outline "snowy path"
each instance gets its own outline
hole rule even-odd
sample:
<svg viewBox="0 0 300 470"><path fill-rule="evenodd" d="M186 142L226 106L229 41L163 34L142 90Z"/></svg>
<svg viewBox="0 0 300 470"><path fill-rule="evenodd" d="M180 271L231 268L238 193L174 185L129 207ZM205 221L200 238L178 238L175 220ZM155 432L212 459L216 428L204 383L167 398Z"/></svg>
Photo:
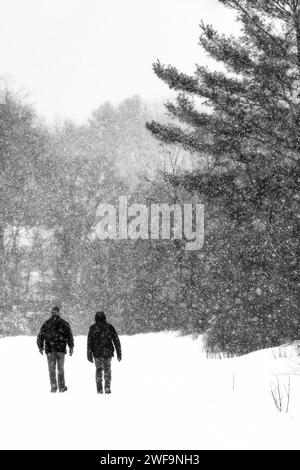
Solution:
<svg viewBox="0 0 300 470"><path fill-rule="evenodd" d="M0 359L1 381L0 400L1 406L0 449L246 449L250 448L300 449L299 425L300 421L300 374L296 357L275 359L275 352L269 350L257 352L241 358L221 360L208 360L202 350L201 341L177 336L173 333L160 333L121 338L124 360L120 363L113 359L112 368L113 374L111 395L97 395L95 391L94 366L86 360L86 337L75 337L75 351L73 357L66 357L66 380L69 390L64 394L50 394L46 358L39 355L34 337L0 338ZM277 413L271 396L270 384L276 382L277 375L283 388L291 376L291 392L289 413Z"/></svg>

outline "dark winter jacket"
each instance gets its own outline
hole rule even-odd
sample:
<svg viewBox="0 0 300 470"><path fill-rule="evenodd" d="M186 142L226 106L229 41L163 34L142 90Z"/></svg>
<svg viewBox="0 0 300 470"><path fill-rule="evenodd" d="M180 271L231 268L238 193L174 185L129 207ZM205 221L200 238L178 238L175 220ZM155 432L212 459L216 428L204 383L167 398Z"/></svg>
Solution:
<svg viewBox="0 0 300 470"><path fill-rule="evenodd" d="M104 357L110 357L114 356L114 350L116 350L117 356L120 361L121 359L121 345L117 334L113 326L106 322L105 315L103 319L96 317L96 323L91 326L89 330L87 344L87 357L89 361L93 362L93 355L95 358Z"/></svg>
<svg viewBox="0 0 300 470"><path fill-rule="evenodd" d="M38 335L37 340L37 344L39 349L45 349L46 354L52 352L59 352L66 353L66 344L72 350L74 346L74 341L71 329L69 323L61 318L59 315L52 315L42 326Z"/></svg>

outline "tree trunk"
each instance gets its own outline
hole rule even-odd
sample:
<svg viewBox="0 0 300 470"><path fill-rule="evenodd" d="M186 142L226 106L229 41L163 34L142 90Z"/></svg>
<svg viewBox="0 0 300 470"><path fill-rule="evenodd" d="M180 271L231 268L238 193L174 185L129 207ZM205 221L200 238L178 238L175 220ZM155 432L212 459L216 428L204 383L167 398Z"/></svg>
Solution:
<svg viewBox="0 0 300 470"><path fill-rule="evenodd" d="M298 68L300 75L300 8L298 5L295 13L294 21L296 33L297 47Z"/></svg>
<svg viewBox="0 0 300 470"><path fill-rule="evenodd" d="M4 227L0 225L0 309L5 303L6 294L5 285L5 267L4 258L5 254L4 243Z"/></svg>

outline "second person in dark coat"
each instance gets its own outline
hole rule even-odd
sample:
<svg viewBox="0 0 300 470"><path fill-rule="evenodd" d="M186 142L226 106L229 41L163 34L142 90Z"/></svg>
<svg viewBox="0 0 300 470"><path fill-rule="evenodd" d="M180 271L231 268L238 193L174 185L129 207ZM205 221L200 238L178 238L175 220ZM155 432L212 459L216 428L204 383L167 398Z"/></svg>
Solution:
<svg viewBox="0 0 300 470"><path fill-rule="evenodd" d="M104 373L104 377L105 393L111 393L111 360L114 355L114 351L116 351L118 361L121 361L122 356L120 340L114 327L106 321L106 317L104 312L97 312L95 316L95 323L90 327L87 342L87 358L91 363L95 359L96 373L96 379L97 393L103 394L103 371Z"/></svg>

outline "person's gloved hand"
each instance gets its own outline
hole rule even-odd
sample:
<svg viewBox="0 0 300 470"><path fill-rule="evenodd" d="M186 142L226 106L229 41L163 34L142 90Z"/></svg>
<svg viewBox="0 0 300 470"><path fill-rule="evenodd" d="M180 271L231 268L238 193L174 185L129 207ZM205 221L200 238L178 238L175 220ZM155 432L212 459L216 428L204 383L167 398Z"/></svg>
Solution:
<svg viewBox="0 0 300 470"><path fill-rule="evenodd" d="M41 349L43 348L39 349L40 354L43 355L43 349Z"/></svg>
<svg viewBox="0 0 300 470"><path fill-rule="evenodd" d="M73 352L73 348L70 348L69 351L69 355L72 356Z"/></svg>
<svg viewBox="0 0 300 470"><path fill-rule="evenodd" d="M88 361L92 363L93 363L93 357L92 356L88 356Z"/></svg>
<svg viewBox="0 0 300 470"><path fill-rule="evenodd" d="M120 362L122 358L120 354L118 357L117 355L117 360Z"/></svg>

